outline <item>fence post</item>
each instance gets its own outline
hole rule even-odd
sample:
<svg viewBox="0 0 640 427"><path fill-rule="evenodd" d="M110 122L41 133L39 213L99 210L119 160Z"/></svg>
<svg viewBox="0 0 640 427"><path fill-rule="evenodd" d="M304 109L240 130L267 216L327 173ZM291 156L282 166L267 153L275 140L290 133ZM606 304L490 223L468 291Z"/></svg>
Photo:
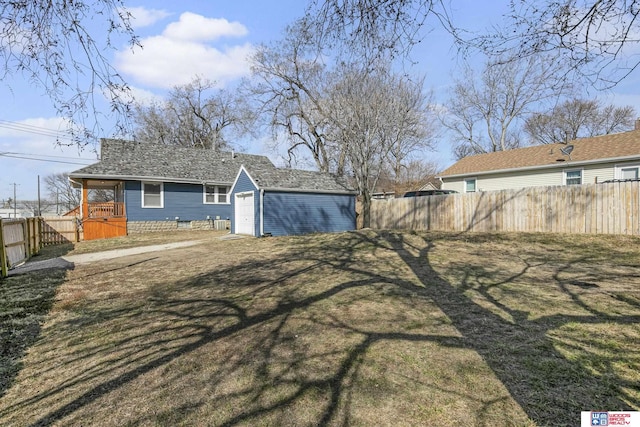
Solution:
<svg viewBox="0 0 640 427"><path fill-rule="evenodd" d="M29 257L33 257L36 253L35 248L35 242L34 235L35 231L34 218L27 218L27 227L29 231L28 230L29 248Z"/></svg>
<svg viewBox="0 0 640 427"><path fill-rule="evenodd" d="M37 236L38 242L37 240L38 249L38 253L39 253L43 246L42 231L43 233L43 218L41 217L37 217Z"/></svg>
<svg viewBox="0 0 640 427"><path fill-rule="evenodd" d="M6 252L4 236L3 231L4 226L3 223L2 218L0 218L0 279L6 277L8 273L7 262L7 256Z"/></svg>
<svg viewBox="0 0 640 427"><path fill-rule="evenodd" d="M41 247L40 248L39 231L39 217L33 217L28 219L29 220L30 236L30 244L31 246L30 255L33 256L37 255L40 251Z"/></svg>
<svg viewBox="0 0 640 427"><path fill-rule="evenodd" d="M23 232L24 246L23 245L24 251L24 256L25 260L27 260L31 257L30 242L29 233L28 220L26 217L22 223Z"/></svg>
<svg viewBox="0 0 640 427"><path fill-rule="evenodd" d="M34 255L38 254L40 250L39 241L39 219L38 217L34 217L33 219L32 217L32 236L33 242L32 240L33 245L32 250L32 255Z"/></svg>

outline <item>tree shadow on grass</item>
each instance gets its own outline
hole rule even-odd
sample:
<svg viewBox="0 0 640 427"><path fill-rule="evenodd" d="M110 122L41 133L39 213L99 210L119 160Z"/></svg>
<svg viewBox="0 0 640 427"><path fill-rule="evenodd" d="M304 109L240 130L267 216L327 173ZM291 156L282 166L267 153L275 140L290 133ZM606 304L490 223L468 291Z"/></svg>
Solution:
<svg viewBox="0 0 640 427"><path fill-rule="evenodd" d="M548 261L529 262L522 258L523 269L516 274L505 278L491 268L490 253L485 253L484 265L474 265L471 277L467 274L457 287L442 278L431 265L430 257L435 247L434 242L425 237L410 242L403 233L382 233L385 239L412 270L424 285L418 292L434 301L463 336L465 345L479 353L506 387L512 396L538 425L570 426L579 425L580 411L597 410L632 410L640 406L640 401L624 391L625 386L640 391L639 384L630 384L609 371L604 374L595 374L577 360L570 360L556 349L560 343L549 335L551 331L572 324L608 324L627 325L640 323L640 313L621 315L601 311L585 303L571 290L569 284L591 289L597 286L593 281L599 281L598 273L590 273L590 281L560 278L560 273L575 264L590 262L588 258L577 258L556 266L550 283L571 299L569 304L583 310L582 314L569 314L557 313L536 317L526 310L511 308L488 292L493 287L514 283L531 268L547 265ZM507 315L501 316L472 300L467 292L472 289L487 303ZM577 350L582 352L597 345L597 339L586 337ZM621 274L607 279L624 280L625 275ZM620 359L629 360L630 355L624 354ZM638 307L636 300L630 310ZM457 266L463 270L470 266ZM637 270L631 276L637 278Z"/></svg>
<svg viewBox="0 0 640 427"><path fill-rule="evenodd" d="M33 272L6 278L0 281L0 397L2 397L11 386L22 366L22 359L26 349L34 343L38 338L41 326L53 303L56 290L65 280L66 270L62 269L54 269L45 271Z"/></svg>
<svg viewBox="0 0 640 427"><path fill-rule="evenodd" d="M559 352L548 332L571 322L638 322L637 316L613 316L587 312L580 316L558 314L532 320L524 309L514 310L487 291L501 283L513 283L544 262L525 262L521 271L499 279L491 269L479 267L458 284L445 280L430 263L435 243L425 236L370 232L346 234L336 238L277 239L271 255L245 257L232 264L157 286L137 297L99 306L83 306L77 317L65 324L69 331L85 330L90 342L79 336L64 357L55 352L41 363L53 363L70 373L57 383L12 402L0 415L40 408L31 426L81 421L102 406L130 414L119 421L135 425L148 423L189 424L199 420L206 425L344 425L400 422L398 418L384 419L377 407L397 395L398 417L442 403L428 401L434 391L466 403L470 414L448 411L462 418L446 419L438 412L418 419L438 420L443 425L522 425L526 422L510 402L513 397L532 420L540 425L575 425L581 409L625 409L619 380L598 377ZM511 322L472 300L464 291L479 277L486 281L485 297L501 310L509 312ZM160 259L141 266L131 262L131 269L142 268L153 271L167 261ZM481 387L485 377L489 388L503 384L509 394ZM95 333L108 328L109 338L95 339ZM456 359L440 355L444 348L456 353ZM140 410L136 405L156 406L158 411ZM437 369L452 377L440 382ZM486 362L491 371L477 374ZM405 350L407 346L420 346L416 352ZM404 399L409 397L411 406L403 408ZM435 368L430 377L420 372ZM446 316L431 315L436 308Z"/></svg>

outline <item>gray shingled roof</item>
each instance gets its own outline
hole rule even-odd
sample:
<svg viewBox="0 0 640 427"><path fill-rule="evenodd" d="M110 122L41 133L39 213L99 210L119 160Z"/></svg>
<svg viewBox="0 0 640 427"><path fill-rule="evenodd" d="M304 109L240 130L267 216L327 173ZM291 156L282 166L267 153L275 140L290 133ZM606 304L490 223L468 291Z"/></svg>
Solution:
<svg viewBox="0 0 640 427"><path fill-rule="evenodd" d="M356 193L343 180L331 174L312 171L289 169L259 169L245 165L245 168L251 177L255 180L257 185L262 189L298 191L346 193Z"/></svg>
<svg viewBox="0 0 640 427"><path fill-rule="evenodd" d="M76 170L70 174L70 178L105 179L161 179L167 182L173 181L182 182L232 183L242 164L258 172L275 170L275 166L266 156L227 152L216 152L212 150L179 147L167 145L108 139L101 139L101 162Z"/></svg>

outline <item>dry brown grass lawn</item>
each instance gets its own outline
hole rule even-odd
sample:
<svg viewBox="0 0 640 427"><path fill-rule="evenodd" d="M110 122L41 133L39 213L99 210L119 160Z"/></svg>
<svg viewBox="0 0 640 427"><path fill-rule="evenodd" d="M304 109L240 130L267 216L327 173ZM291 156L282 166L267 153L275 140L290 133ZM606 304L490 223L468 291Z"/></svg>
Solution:
<svg viewBox="0 0 640 427"><path fill-rule="evenodd" d="M640 239L608 236L464 235L370 232L224 241L207 236L199 245L78 266L55 285L55 299L38 337L22 358L21 371L9 381L0 402L0 425L98 425L102 426L193 425L304 425L476 426L577 425L581 410L640 409ZM9 285L35 275L8 278Z"/></svg>

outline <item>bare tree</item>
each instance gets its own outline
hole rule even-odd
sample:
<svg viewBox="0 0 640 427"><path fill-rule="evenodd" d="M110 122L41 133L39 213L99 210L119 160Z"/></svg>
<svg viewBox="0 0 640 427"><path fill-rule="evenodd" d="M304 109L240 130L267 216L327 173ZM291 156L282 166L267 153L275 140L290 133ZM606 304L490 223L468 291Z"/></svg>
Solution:
<svg viewBox="0 0 640 427"><path fill-rule="evenodd" d="M69 120L69 130L77 144L87 144L86 138L99 129L99 113L95 101L97 95L107 97L112 111L118 113L118 127L126 127L131 98L127 96L128 87L105 55L105 48L113 47L111 39L115 35L127 37L131 45L137 45L138 41L130 23L130 16L121 0L59 1L22 0L24 1L0 1L0 78L5 81L14 74L25 77L45 91L59 115ZM98 14L101 18L102 28L94 18Z"/></svg>
<svg viewBox="0 0 640 427"><path fill-rule="evenodd" d="M310 154L318 170L325 172L334 172L341 176L344 172L345 164L344 153L339 144L329 139L327 132L329 112L325 95L328 87L329 73L324 63L309 51L308 36L304 22L298 22L288 28L285 39L269 46L260 46L251 59L254 80L248 90L249 94L258 101L257 110L264 119L264 124L269 128L276 143L283 141L286 145L288 161L291 165L299 154Z"/></svg>
<svg viewBox="0 0 640 427"><path fill-rule="evenodd" d="M44 177L44 182L50 199L54 201L57 206L62 206L63 210L70 210L80 205L82 196L79 189L73 188L69 179L68 173L54 173Z"/></svg>
<svg viewBox="0 0 640 427"><path fill-rule="evenodd" d="M343 144L347 160L363 204L363 223L365 228L370 225L370 216L371 194L384 170L395 163L389 161L396 152L395 160L406 157L418 148L424 149L429 147L428 108L422 86L403 77L392 73L387 66L374 69L343 65L334 73L333 84L329 91L331 127L335 139Z"/></svg>
<svg viewBox="0 0 640 427"><path fill-rule="evenodd" d="M471 68L467 66L461 79L456 82L443 119L443 125L452 131L455 155L459 158L472 154L501 151L519 147L522 143L520 132L522 124L533 108L546 100L560 95L563 89L552 86L554 67L537 57L532 57L520 62L507 62L487 63L478 79Z"/></svg>
<svg viewBox="0 0 640 427"><path fill-rule="evenodd" d="M429 180L434 178L440 168L435 162L429 161L422 159L416 159L405 162L399 171L394 174L394 189L396 196L401 195L408 191L418 190L426 184Z"/></svg>
<svg viewBox="0 0 640 427"><path fill-rule="evenodd" d="M221 89L216 89L214 82L196 76L191 82L184 85L174 87L169 93L166 100L147 104L136 104L134 116L136 126L134 137L140 141L153 142L217 150L225 149L232 145L226 135L232 130L238 134L242 133L251 117L240 98L228 91Z"/></svg>
<svg viewBox="0 0 640 427"><path fill-rule="evenodd" d="M356 52L361 61L372 63L381 58L388 58L408 53L415 44L419 43L422 37L420 30L426 25L429 18L433 18L434 23L443 27L454 34L456 30L451 23L449 6L443 0L311 0L305 17L314 44L320 48L329 48L334 49L344 47L349 56Z"/></svg>
<svg viewBox="0 0 640 427"><path fill-rule="evenodd" d="M313 29L317 46L345 45L352 50L356 49L375 58L382 52L394 54L408 52L425 34L422 29L430 21L448 31L463 51L478 48L492 56L516 60L540 55L557 56L555 63L565 68L565 72L554 76L560 80L572 74L586 78L597 87L612 87L638 68L640 57L633 51L639 43L640 23L638 1L620 0L522 0L508 2L511 11L506 14L507 21L501 28L493 27L489 33L479 37L453 24L449 3L438 0L311 0L306 17Z"/></svg>
<svg viewBox="0 0 640 427"><path fill-rule="evenodd" d="M411 164L417 165L412 159L412 155L432 148L435 143L434 139L437 134L437 115L433 109L433 98L431 92L427 93L423 92L424 82L424 77L415 81L400 79L390 84L398 92L389 100L396 105L391 105L387 120L396 125L383 128L386 133L382 138L391 143L388 155L388 160L395 182L399 183Z"/></svg>
<svg viewBox="0 0 640 427"><path fill-rule="evenodd" d="M57 206L59 213L65 213L62 211L69 211L82 203L82 195L80 189L74 188L71 183L68 173L55 173L44 176L44 182L48 195L49 204ZM87 194L88 202L108 202L114 200L114 191L105 189L90 189Z"/></svg>
<svg viewBox="0 0 640 427"><path fill-rule="evenodd" d="M640 8L637 1L617 0L595 0L589 1L567 0L523 0L516 2L510 2L509 22L497 33L476 39L473 44L489 52L509 56L516 59L539 55L540 53L557 55L556 62L561 64L581 77L585 77L598 88L609 88L614 86L636 69L640 63L639 57L631 50L637 48L639 41L638 34L640 30Z"/></svg>
<svg viewBox="0 0 640 427"><path fill-rule="evenodd" d="M622 107L616 107L612 105L603 105L597 100L570 99L556 106L550 112L534 114L527 119L525 125L525 131L535 143L548 144L560 142L564 143L582 137L589 137L623 131L633 128L636 115L634 108L630 106Z"/></svg>
<svg viewBox="0 0 640 427"><path fill-rule="evenodd" d="M36 200L28 200L20 201L19 204L21 209L26 210L30 212L35 216L40 216L42 213L42 211L45 211L51 207L55 206L55 202L49 199L41 199L40 201Z"/></svg>

